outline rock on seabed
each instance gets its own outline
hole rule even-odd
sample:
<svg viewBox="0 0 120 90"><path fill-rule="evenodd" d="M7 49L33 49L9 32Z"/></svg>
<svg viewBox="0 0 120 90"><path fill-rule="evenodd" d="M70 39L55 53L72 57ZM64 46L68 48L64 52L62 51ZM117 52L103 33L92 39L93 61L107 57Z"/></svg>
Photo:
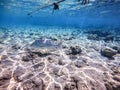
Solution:
<svg viewBox="0 0 120 90"><path fill-rule="evenodd" d="M106 48L102 48L101 51L101 55L105 56L109 58L111 58L115 55L117 54L117 50L115 50L109 47L104 47Z"/></svg>

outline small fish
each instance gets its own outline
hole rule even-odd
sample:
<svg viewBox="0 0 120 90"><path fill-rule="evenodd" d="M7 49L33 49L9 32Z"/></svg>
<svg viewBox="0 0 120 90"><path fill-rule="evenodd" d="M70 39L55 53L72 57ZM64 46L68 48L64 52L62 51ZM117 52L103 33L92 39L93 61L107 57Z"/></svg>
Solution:
<svg viewBox="0 0 120 90"><path fill-rule="evenodd" d="M50 39L37 39L39 40L35 40L31 45L32 47L41 48L39 47L44 48L58 48L62 47L62 42L57 42Z"/></svg>

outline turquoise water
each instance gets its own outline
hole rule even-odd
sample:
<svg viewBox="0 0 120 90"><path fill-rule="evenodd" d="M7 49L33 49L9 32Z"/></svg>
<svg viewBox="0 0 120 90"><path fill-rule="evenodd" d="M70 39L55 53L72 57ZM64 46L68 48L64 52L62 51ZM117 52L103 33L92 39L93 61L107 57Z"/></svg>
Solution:
<svg viewBox="0 0 120 90"><path fill-rule="evenodd" d="M38 33L44 32L44 36L42 33L40 36L36 36L35 34L33 36L38 38L33 38L36 39L45 36L46 38L47 34L46 33L52 34L49 36L49 38L53 34L57 34L58 32L62 32L72 34L70 33L75 33L74 37L79 35L80 34L84 36L84 35L88 34L87 38L94 40L94 39L99 38L107 37L109 35L106 33L103 32L109 32L113 34L109 34L110 35L113 36L114 40L119 41L120 27L120 2L116 0L117 1L101 1L91 0L89 4L84 4L86 5L81 4L82 1L73 0L67 1L69 0L66 0L58 4L59 6L59 10L55 10L53 14L52 15L53 5L52 3L60 1L58 0L49 0L43 1L45 0L36 1L26 0L28 1L22 0L6 0L8 1L1 0L0 3L0 27L1 32L5 34L6 35L1 36L2 38L9 36L11 32L14 35L17 31L21 32L17 35L19 36L20 34L20 37L22 33L28 32L27 35L28 33L30 38L31 36L30 32L31 33ZM89 34L97 35L97 37L89 37ZM35 9L39 8L41 8L39 7L45 7L41 9L37 10ZM91 32L88 31L97 31L97 33ZM104 34L104 35L99 36L99 33ZM32 14L29 15L27 14L30 13ZM76 38L79 39L79 38L80 37ZM25 39L24 37L23 41ZM101 39L99 40L104 40L102 39ZM43 6L48 6L46 7ZM30 12L35 12L33 13ZM8 34L5 33L7 32Z"/></svg>
<svg viewBox="0 0 120 90"><path fill-rule="evenodd" d="M65 1L60 3L59 6L60 9L55 11L53 15L52 12L53 6L51 6L41 9L38 11L30 15L26 15L30 12L33 11L37 8L44 6L47 4L48 5L54 2L54 0L51 2L47 2L50 0L42 1L36 1L26 0L28 1L20 0L5 0L7 1L1 0L0 3L0 25L15 26L19 25L24 26L30 25L31 26L50 26L69 27L81 27L79 28L88 27L92 28L97 27L101 28L104 27L115 27L119 28L120 24L120 2L118 1L113 2L107 1L109 2L103 2L91 1L90 4L82 5L81 6L81 2L79 2L76 0L69 0L71 1L65 0ZM57 0L56 1L57 3Z"/></svg>
<svg viewBox="0 0 120 90"><path fill-rule="evenodd" d="M60 0L0 0L0 90L120 90L120 0L90 0L90 3L82 4L82 0L65 0L59 4L59 10L55 10L52 14L53 7L53 3ZM45 7L39 10L37 9L41 7Z"/></svg>
<svg viewBox="0 0 120 90"><path fill-rule="evenodd" d="M65 31L70 34L70 30L76 33L75 35L79 35L80 33L84 35L85 35L84 31L97 31L98 29L98 33L89 33L92 34L97 34L103 32L109 32L113 33L110 35L114 36L114 40L115 40L119 41L118 36L119 38L120 30L120 2L116 0L117 1L101 1L91 0L89 4L84 4L86 5L81 4L81 0L80 2L76 0L69 0L71 1L66 0L60 3L59 4L59 10L55 10L53 15L52 13L53 7L52 3L54 2L58 2L58 0L49 0L43 1L45 0L36 1L26 0L28 1L22 0L6 0L8 1L1 0L0 3L0 25L1 29L3 33L9 31L14 34L18 30L24 33L24 31L28 30L28 34L30 33L38 33L43 31L50 34L60 32L65 32ZM47 5L51 5L50 6L40 9L35 12L36 9ZM42 35L38 37L35 35L33 36L39 38L43 36L43 35ZM107 35L105 34L101 37L106 36L107 38ZM34 12L30 15L27 14L30 13L33 12ZM36 32L35 28L36 30L37 28L38 32ZM98 37L100 36L96 37L94 38L100 38ZM52 32L49 31L52 29ZM45 35L44 36L48 36L46 35Z"/></svg>
<svg viewBox="0 0 120 90"><path fill-rule="evenodd" d="M7 38L11 39L10 34L12 34L15 38L17 37L22 37L22 38L23 42L26 37L23 38L22 36L27 35L27 33L30 40L33 35L32 41L33 40L43 37L52 38L56 37L62 40L62 39L58 37L60 34L64 36L63 32L67 34L71 34L71 36L74 35L73 37L77 37L75 40L79 40L79 38L81 38L76 36L82 35L85 36L89 39L96 40L97 37L100 40L105 40L100 38L104 38L111 36L110 37L116 41L119 42L120 28L120 2L116 0L117 1L101 1L91 0L89 4L84 4L86 5L81 4L82 1L73 0L67 1L69 0L62 1L64 2L59 3L59 10L55 10L53 14L52 15L53 5L52 3L60 1L58 0L49 0L43 1L45 0L36 1L26 0L28 1L22 0L6 0L8 1L1 0L0 3L0 29L3 34L1 34L1 39ZM35 33L41 33L42 31L42 34L37 36ZM45 7L44 8L37 10L36 9L41 7ZM60 32L58 36L54 36L59 32ZM20 32L16 35L16 31ZM96 32L90 32L88 31L98 31ZM99 33L103 34L104 35L99 35ZM89 35L93 34L93 36L92 37ZM29 16L28 13L32 13ZM94 35L98 35L95 38ZM106 32L110 33L111 34L107 34ZM25 33L24 34L24 35L21 34ZM46 7L43 6L48 6ZM33 13L30 12L35 12ZM74 34L71 33L76 33ZM54 34L53 36L51 35Z"/></svg>

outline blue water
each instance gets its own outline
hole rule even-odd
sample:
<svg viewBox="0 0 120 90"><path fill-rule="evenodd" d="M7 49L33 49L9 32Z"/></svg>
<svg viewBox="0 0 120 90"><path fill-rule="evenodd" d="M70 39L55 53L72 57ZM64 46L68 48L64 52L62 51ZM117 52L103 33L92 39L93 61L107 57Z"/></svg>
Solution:
<svg viewBox="0 0 120 90"><path fill-rule="evenodd" d="M120 2L116 0L117 1L112 2L108 1L109 2L103 2L91 1L90 4L82 5L81 6L81 2L79 2L76 0L66 0L63 2L62 2L59 4L60 10L56 10L53 15L52 12L52 10L53 6L50 6L43 9L41 9L38 11L29 16L26 14L34 10L39 7L46 5L44 4L49 4L48 1L49 0L44 1L44 0L39 1L35 1L27 0L28 1L22 0L1 0L0 3L0 25L3 26L34 26L52 26L67 27L89 28L94 28L96 27L101 28L105 27L106 28L119 28L120 26ZM53 1L54 3L54 0Z"/></svg>
<svg viewBox="0 0 120 90"><path fill-rule="evenodd" d="M90 4L81 5L82 0L66 0L63 2L59 3L60 10L56 10L52 15L53 5L39 10L29 15L28 14L36 9L53 3L60 0L0 0L0 81L0 90L62 90L109 90L107 89L116 90L120 90L120 44L120 0L90 0Z"/></svg>

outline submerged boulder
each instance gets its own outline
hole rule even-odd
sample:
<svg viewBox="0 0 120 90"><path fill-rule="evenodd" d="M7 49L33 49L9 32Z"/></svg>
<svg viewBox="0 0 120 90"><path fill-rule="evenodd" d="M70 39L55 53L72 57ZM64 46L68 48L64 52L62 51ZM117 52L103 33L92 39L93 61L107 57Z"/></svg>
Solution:
<svg viewBox="0 0 120 90"><path fill-rule="evenodd" d="M105 56L109 58L111 58L118 53L117 52L117 51L109 47L104 47L106 48L102 48L101 51L101 55Z"/></svg>
<svg viewBox="0 0 120 90"><path fill-rule="evenodd" d="M80 47L78 46L73 47L75 46L71 46L69 50L66 51L66 54L69 55L76 55L81 53L82 51Z"/></svg>

